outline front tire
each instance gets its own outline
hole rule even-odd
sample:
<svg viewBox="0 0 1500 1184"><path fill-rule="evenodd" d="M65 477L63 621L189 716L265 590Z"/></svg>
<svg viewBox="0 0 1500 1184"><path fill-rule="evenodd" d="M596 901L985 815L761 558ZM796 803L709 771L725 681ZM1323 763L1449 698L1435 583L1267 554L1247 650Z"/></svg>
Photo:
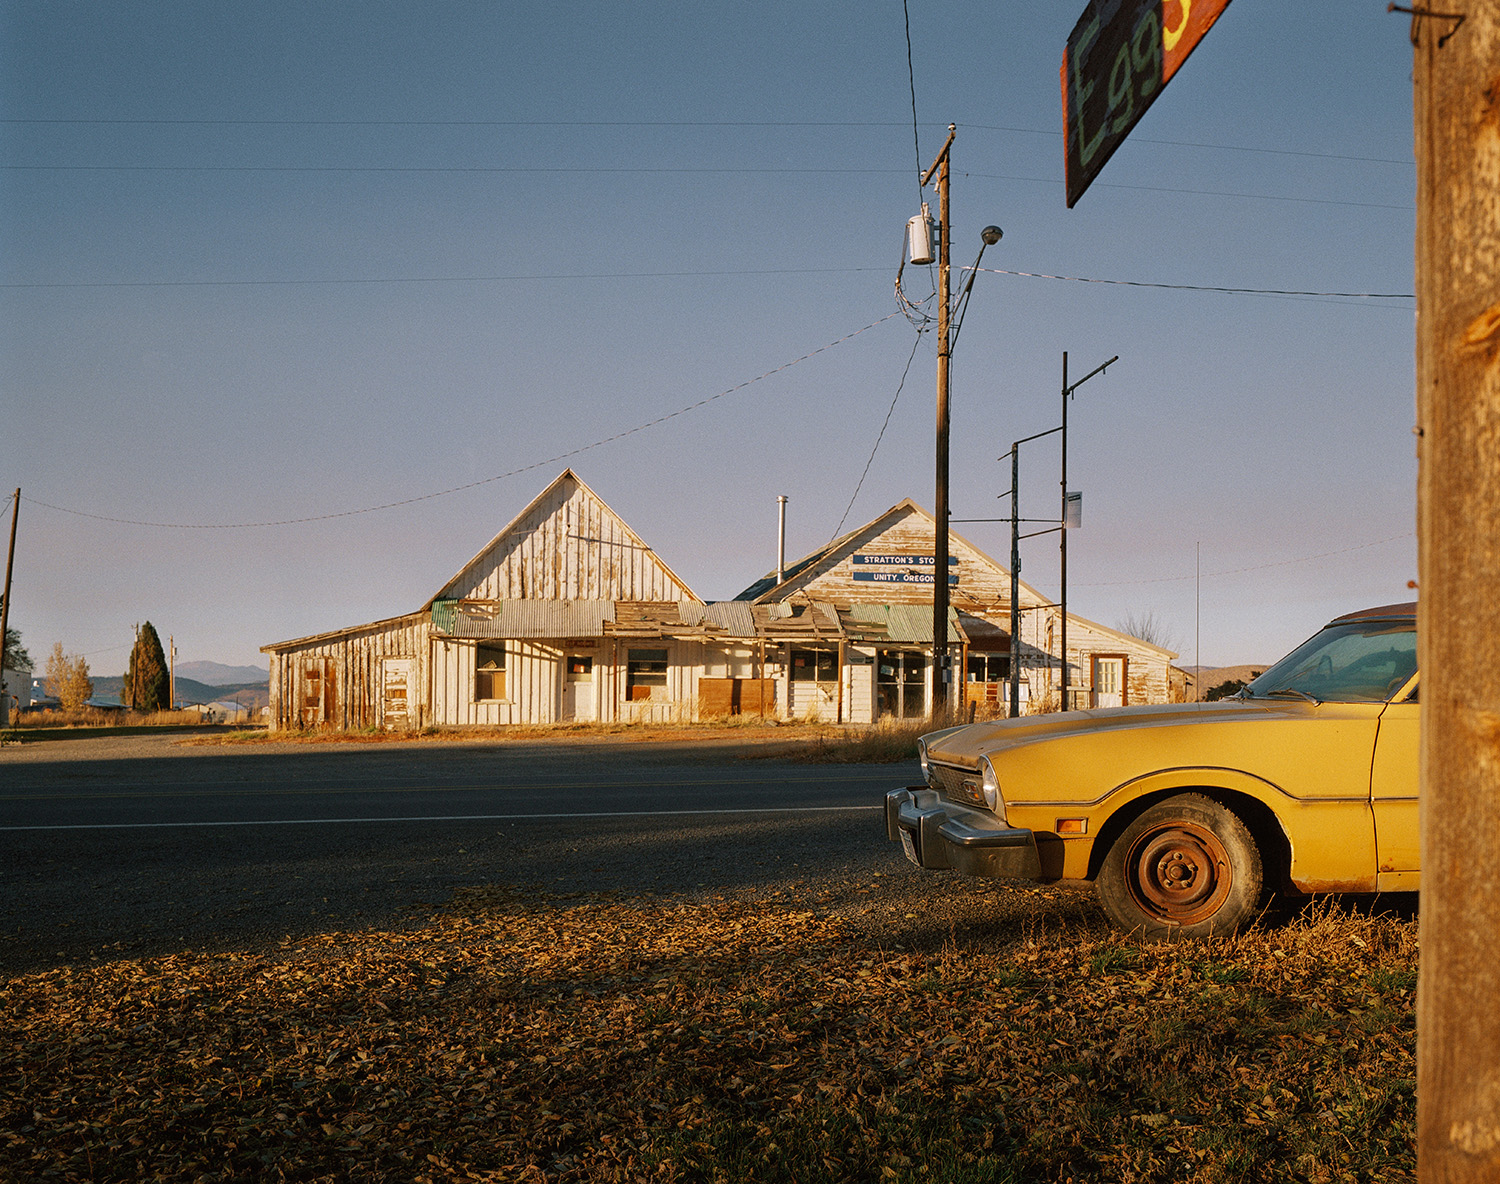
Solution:
<svg viewBox="0 0 1500 1184"><path fill-rule="evenodd" d="M1254 918L1263 883L1262 860L1255 841L1241 818L1231 809L1204 796L1190 793L1173 796L1150 807L1131 823L1110 848L1096 880L1096 894L1112 922L1121 929L1155 938L1194 938L1232 933Z"/></svg>

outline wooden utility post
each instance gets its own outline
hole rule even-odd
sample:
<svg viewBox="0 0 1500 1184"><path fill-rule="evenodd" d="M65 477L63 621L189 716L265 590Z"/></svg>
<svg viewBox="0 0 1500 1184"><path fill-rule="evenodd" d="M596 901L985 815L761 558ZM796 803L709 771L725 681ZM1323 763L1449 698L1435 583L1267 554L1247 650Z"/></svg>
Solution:
<svg viewBox="0 0 1500 1184"><path fill-rule="evenodd" d="M939 263L936 432L935 505L936 528L933 581L933 628L932 715L934 721L945 719L948 711L948 685L943 681L947 673L949 589L948 580L949 539L950 369L950 250L949 157L956 133L955 125L950 125L948 138L938 156L920 182L924 188L936 171L939 200Z"/></svg>
<svg viewBox="0 0 1500 1184"><path fill-rule="evenodd" d="M1500 1179L1500 596L1500 300L1500 0L1445 0L1439 12L1413 5L1417 226L1416 234L1419 602L1419 659L1422 672L1420 984L1418 998L1418 1174L1424 1184L1491 1184Z"/></svg>
<svg viewBox="0 0 1500 1184"><path fill-rule="evenodd" d="M9 702L4 689L5 664L4 660L5 640L8 635L8 619L11 597L11 586L20 494L19 486L14 493L12 520L5 572L3 594L0 598L0 724L12 724L9 714Z"/></svg>

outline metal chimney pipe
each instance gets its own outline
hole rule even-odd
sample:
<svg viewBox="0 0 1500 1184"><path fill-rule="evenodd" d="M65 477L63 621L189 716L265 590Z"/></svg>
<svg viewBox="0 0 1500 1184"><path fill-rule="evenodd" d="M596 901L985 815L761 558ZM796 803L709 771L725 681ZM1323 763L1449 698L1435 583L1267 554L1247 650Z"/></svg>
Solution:
<svg viewBox="0 0 1500 1184"><path fill-rule="evenodd" d="M779 517L778 532L778 544L776 574L776 581L778 585L784 580L785 567L786 515L786 505L788 498L784 495L778 495L778 513Z"/></svg>

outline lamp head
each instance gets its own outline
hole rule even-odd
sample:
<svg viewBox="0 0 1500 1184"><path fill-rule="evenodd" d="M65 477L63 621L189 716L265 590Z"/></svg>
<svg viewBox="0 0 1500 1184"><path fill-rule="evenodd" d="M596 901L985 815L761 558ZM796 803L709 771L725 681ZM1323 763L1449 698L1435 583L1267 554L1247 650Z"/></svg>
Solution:
<svg viewBox="0 0 1500 1184"><path fill-rule="evenodd" d="M993 245L1000 241L1003 235L1003 232L1000 227L993 225L987 225L981 232L981 239L985 246Z"/></svg>

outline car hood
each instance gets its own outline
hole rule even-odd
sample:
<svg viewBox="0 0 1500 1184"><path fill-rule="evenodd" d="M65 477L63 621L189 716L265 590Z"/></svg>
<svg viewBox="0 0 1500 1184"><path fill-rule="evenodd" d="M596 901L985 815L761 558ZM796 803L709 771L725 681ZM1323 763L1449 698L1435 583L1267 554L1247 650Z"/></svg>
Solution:
<svg viewBox="0 0 1500 1184"><path fill-rule="evenodd" d="M1101 737L1109 734L1160 730L1163 739L1174 729L1191 726L1196 730L1217 724L1244 725L1324 719L1367 720L1385 705L1377 704L1311 703L1293 699L1230 700L1199 703L1154 705L1061 712L979 723L924 736L929 760L969 767L976 766L982 756L1035 744L1082 736Z"/></svg>

